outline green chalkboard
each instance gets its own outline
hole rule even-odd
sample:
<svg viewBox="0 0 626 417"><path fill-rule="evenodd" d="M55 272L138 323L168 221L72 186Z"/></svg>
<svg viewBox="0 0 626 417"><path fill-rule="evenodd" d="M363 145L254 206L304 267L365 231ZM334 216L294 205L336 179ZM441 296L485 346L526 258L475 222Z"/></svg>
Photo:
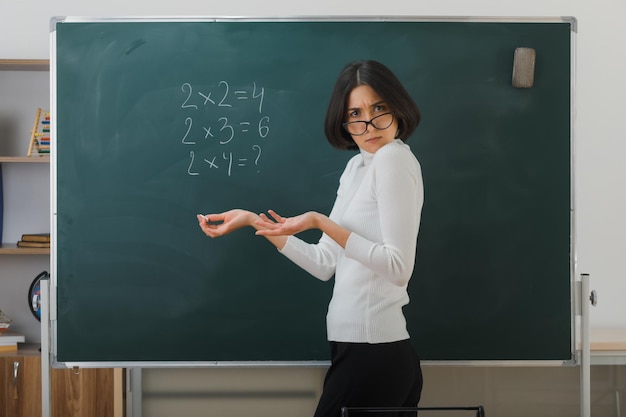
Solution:
<svg viewBox="0 0 626 417"><path fill-rule="evenodd" d="M58 362L124 363L325 361L330 357L325 332L325 315L333 284L317 281L296 267L250 229L212 241L200 232L195 215L240 207L260 212L272 208L285 215L330 210L343 166L354 153L332 149L323 136L323 120L331 89L342 66L355 59L376 59L388 65L406 86L422 110L423 121L408 143L422 164L425 196L415 270L409 288L411 302L405 309L413 342L424 360L568 360L572 359L571 122L571 22L441 21L368 21L123 20L57 21L53 27L55 216L53 290L56 294L53 349ZM522 90L511 86L514 52L520 46L537 50L534 87ZM303 239L317 241L320 233L306 232Z"/></svg>

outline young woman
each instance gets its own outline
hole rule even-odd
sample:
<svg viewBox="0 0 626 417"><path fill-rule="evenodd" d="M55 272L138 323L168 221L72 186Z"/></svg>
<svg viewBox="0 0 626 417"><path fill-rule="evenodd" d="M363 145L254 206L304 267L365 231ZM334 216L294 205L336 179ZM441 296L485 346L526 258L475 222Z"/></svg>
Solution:
<svg viewBox="0 0 626 417"><path fill-rule="evenodd" d="M339 75L328 107L325 124L325 133L330 144L341 149L359 149L359 153L349 160L341 177L335 203L328 216L315 212L309 212L293 217L284 217L272 210L258 215L240 208L217 214L198 215L199 224L205 234L213 239L249 225L276 246L280 252L312 275L325 281L335 276L334 288L327 315L327 333L331 348L331 362L315 417L339 417L341 407L416 407L421 395L422 377L419 359L411 343L402 309L409 301L407 287L414 268L418 232L423 201L423 188L420 165L405 142L417 127L420 117L417 106L396 77L386 66L374 61L357 61L347 65ZM309 229L319 229L324 233L317 244L306 243L294 235Z"/></svg>

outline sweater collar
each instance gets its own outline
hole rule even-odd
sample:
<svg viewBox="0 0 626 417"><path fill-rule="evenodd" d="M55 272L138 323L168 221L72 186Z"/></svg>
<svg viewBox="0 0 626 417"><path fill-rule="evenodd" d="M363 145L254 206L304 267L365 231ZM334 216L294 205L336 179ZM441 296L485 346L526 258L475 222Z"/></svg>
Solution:
<svg viewBox="0 0 626 417"><path fill-rule="evenodd" d="M368 166L371 162L373 158L374 154L372 153L367 152L363 150L360 150L361 155L363 160L363 164L364 166Z"/></svg>
<svg viewBox="0 0 626 417"><path fill-rule="evenodd" d="M367 152L361 149L360 148L360 152L363 160L363 164L364 166L368 166L371 162L375 154ZM389 144L396 142L405 143L400 139L394 139L394 141ZM389 145L384 145L386 146L390 145L388 144Z"/></svg>

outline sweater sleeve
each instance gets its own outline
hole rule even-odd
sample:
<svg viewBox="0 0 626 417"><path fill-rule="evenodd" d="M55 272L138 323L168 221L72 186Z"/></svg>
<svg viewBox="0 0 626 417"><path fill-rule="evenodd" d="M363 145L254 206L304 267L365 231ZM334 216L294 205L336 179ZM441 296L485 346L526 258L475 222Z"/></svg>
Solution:
<svg viewBox="0 0 626 417"><path fill-rule="evenodd" d="M313 244L305 242L295 236L289 236L285 245L280 252L297 265L318 279L325 281L329 280L335 273L339 253L343 248L324 233L321 237L317 244ZM341 177L336 199L328 218L338 223L338 212L342 209L344 202L344 182L346 177L352 176L360 161L359 157L354 157L348 163Z"/></svg>
<svg viewBox="0 0 626 417"><path fill-rule="evenodd" d="M293 236L289 236L286 244L280 252L297 265L315 277L323 281L327 281L334 275L336 267L338 245L324 234L317 244L311 244L303 241L297 237Z"/></svg>
<svg viewBox="0 0 626 417"><path fill-rule="evenodd" d="M404 146L385 146L377 151L372 162L375 170L373 188L378 206L379 219L382 242L373 242L353 232L348 239L345 249L346 257L353 259L386 277L395 285L402 286L407 284L413 272L420 219L424 196L421 169L418 162L408 148Z"/></svg>

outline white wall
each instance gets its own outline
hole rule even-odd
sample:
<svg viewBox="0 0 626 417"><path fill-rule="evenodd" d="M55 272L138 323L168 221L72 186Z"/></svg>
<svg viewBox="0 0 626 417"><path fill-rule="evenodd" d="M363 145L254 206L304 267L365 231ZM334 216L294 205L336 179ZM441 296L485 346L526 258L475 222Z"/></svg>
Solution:
<svg viewBox="0 0 626 417"><path fill-rule="evenodd" d="M25 0L0 2L0 14L3 18L0 27L0 58L49 58L50 17L57 16L317 16L377 15L398 16L574 16L578 19L577 56L575 171L575 220L577 271L591 274L591 288L597 291L600 303L592 309L591 324L596 327L626 327L626 304L623 300L626 289L626 280L622 260L626 252L626 192L623 185L626 169L620 161L626 152L626 125L623 121L626 110L623 97L626 93L626 32L623 28L626 0L529 0L525 1L485 0L480 1L458 0L389 0L337 1L321 0L304 4L291 0L242 1L168 0L137 1L117 0L93 3L80 0Z"/></svg>

